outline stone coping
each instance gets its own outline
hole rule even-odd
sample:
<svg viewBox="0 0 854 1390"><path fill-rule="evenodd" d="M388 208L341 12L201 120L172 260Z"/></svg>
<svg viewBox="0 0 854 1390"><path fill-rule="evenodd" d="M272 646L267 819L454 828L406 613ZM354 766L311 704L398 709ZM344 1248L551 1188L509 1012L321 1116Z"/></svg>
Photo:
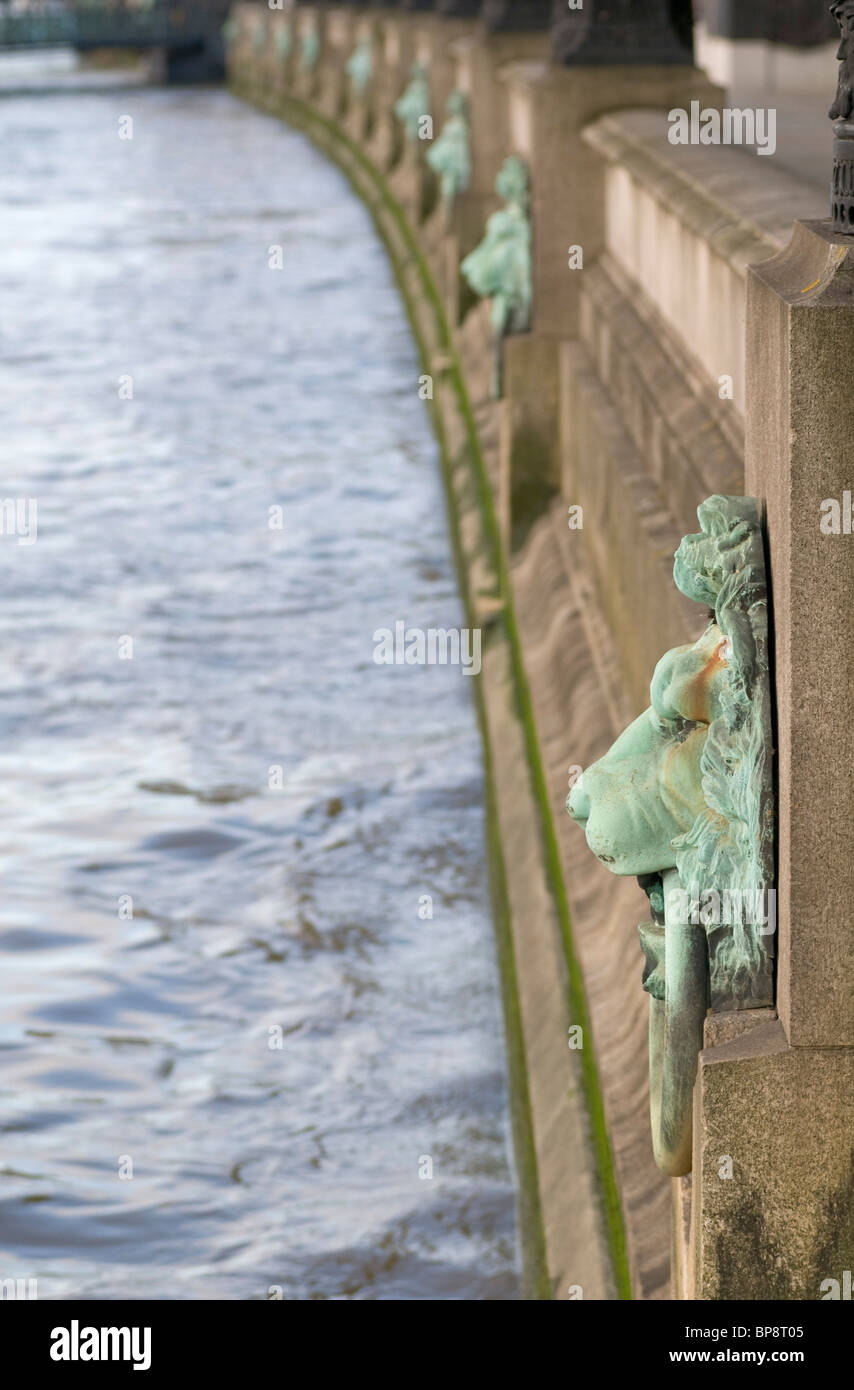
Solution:
<svg viewBox="0 0 854 1390"><path fill-rule="evenodd" d="M744 280L749 265L772 257L789 242L793 221L825 214L814 188L773 165L773 156L760 157L748 150L727 146L671 145L667 138L667 112L645 108L624 110L600 117L585 128L581 137L607 161L620 165L671 213L677 214L691 232L700 237Z"/></svg>

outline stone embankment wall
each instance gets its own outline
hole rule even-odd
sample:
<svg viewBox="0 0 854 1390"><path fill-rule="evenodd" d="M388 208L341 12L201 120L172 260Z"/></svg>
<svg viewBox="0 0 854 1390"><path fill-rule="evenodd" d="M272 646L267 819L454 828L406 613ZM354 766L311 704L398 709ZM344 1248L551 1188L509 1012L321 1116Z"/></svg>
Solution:
<svg viewBox="0 0 854 1390"><path fill-rule="evenodd" d="M744 491L746 426L750 424L745 352L749 265L781 255L797 218L815 215L815 196L768 161L731 148L669 144L667 111L722 106L722 93L693 66L565 67L551 61L547 30L488 32L477 20L365 5L299 5L288 14L240 2L231 9L227 67L233 91L303 130L342 167L375 216L404 294L434 393L431 404L441 445L464 597L486 640L479 694L487 761L499 943L504 981L529 1297L809 1297L792 1272L757 1287L746 1258L728 1254L726 1210L691 1214L691 1179L669 1181L653 1165L648 1119L647 998L642 991L637 925L649 911L635 880L616 879L595 860L564 810L570 772L597 759L649 701L649 676L664 650L697 639L705 618L672 584L673 553L683 535L696 530L696 506L709 495ZM498 206L494 179L510 153L524 160L531 183L533 302L530 330L504 339L502 398L492 395L493 337L489 304L472 296L459 271ZM470 124L471 178L468 189L446 207L426 157L453 91L466 94ZM417 61L427 74L432 133L409 141L393 109ZM844 1168L844 1139L836 1136L828 1176L807 1201L799 1241L811 1222L825 1230ZM772 1264L790 1199L784 1181L764 1215ZM361 89L346 66L360 41L369 43L371 74ZM762 1162L740 1191L742 1224L753 1219ZM721 1054L746 1027L781 1027L769 1009L722 1035ZM772 566L787 555L783 515L771 543ZM770 486L759 459L751 489L763 499ZM696 1119L695 1156L703 1154L704 1113ZM772 1077L766 1087L769 1116L779 1100ZM752 1123L741 1082L739 1124ZM775 1068L791 1041L774 1037ZM582 1047L567 1046L570 1028L580 1027ZM797 1257L812 1269L819 1256L804 1248ZM786 394L785 367L771 389Z"/></svg>

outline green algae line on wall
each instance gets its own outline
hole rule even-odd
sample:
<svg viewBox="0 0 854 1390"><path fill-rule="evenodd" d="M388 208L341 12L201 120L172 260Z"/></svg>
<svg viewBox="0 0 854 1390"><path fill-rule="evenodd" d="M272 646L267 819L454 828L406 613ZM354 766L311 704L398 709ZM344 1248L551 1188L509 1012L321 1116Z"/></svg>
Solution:
<svg viewBox="0 0 854 1390"><path fill-rule="evenodd" d="M297 98L280 94L266 101L264 93L231 79L234 92L298 127L338 164L370 211L385 245L405 303L425 371L430 369L433 352L441 355L441 377L450 389L439 390L430 404L441 452L450 525L463 599L472 624L480 616L472 582L472 560L461 540L459 508L452 475L459 476L461 462L479 514L478 595L484 594L484 571L489 575L498 609L489 640L503 642L535 802L549 887L558 916L566 965L569 1018L583 1029L587 1045L577 1053L595 1163L599 1195L617 1298L632 1298L623 1219L605 1118L582 974L576 956L558 845L512 601L510 581L472 407L437 289L405 214L381 173L338 125ZM497 811L492 746L483 693L477 689L477 707L483 739L492 893L508 1052L514 1146L520 1177L520 1201L525 1297L549 1300L553 1291L548 1265L516 957L510 923L507 870ZM463 434L463 448L453 455L449 445L449 415L456 435Z"/></svg>

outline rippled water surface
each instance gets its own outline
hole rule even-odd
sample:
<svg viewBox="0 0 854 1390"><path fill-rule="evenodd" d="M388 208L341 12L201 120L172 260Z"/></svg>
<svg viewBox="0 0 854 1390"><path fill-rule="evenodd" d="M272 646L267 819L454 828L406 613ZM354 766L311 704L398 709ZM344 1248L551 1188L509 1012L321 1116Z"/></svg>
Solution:
<svg viewBox="0 0 854 1390"><path fill-rule="evenodd" d="M398 296L368 216L340 176L300 136L216 90L11 95L0 99L2 497L38 498L38 542L0 536L0 1277L37 1277L40 1297L264 1298L275 1284L286 1298L516 1299L518 1275L500 1007L484 858L481 762L471 683L457 668L375 666L372 633L399 620L422 627L464 624L452 570L436 448L417 392L418 364ZM133 116L133 140L118 139L121 116ZM268 268L272 246L283 247L283 270ZM422 896L433 897L433 920L418 917Z"/></svg>

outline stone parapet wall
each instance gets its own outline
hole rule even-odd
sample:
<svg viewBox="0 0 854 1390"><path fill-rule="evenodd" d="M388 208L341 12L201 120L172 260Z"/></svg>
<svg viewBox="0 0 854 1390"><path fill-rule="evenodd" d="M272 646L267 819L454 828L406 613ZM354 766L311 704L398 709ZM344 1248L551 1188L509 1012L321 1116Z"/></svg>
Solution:
<svg viewBox="0 0 854 1390"><path fill-rule="evenodd" d="M605 161L605 241L608 252L633 282L634 292L649 299L678 339L682 356L697 363L712 386L724 373L732 377L736 409L743 416L745 393L745 315L747 266L775 255L788 242L794 218L817 215L817 196L796 179L772 166L762 169L763 158L733 147L670 144L666 111L628 110L604 116L586 128L583 138Z"/></svg>

